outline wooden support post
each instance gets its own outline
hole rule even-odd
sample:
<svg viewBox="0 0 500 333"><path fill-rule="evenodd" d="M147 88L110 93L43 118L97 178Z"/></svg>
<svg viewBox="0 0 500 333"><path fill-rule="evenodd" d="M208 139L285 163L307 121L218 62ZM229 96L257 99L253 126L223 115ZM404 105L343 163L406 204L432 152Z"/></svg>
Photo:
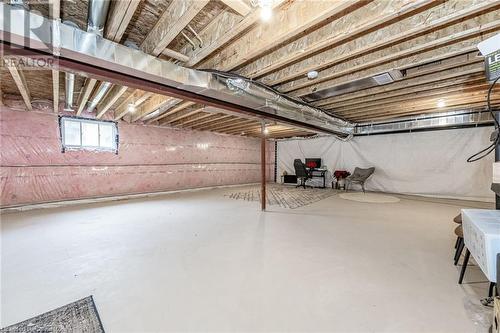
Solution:
<svg viewBox="0 0 500 333"><path fill-rule="evenodd" d="M495 162L500 162L500 143L497 142L497 144L495 148ZM500 195L496 195L495 200L495 205L497 210L500 210ZM500 111L497 111L493 113L497 121L500 122Z"/></svg>
<svg viewBox="0 0 500 333"><path fill-rule="evenodd" d="M266 140L265 127L265 123L266 122L262 121L261 128L261 207L262 211L266 211Z"/></svg>

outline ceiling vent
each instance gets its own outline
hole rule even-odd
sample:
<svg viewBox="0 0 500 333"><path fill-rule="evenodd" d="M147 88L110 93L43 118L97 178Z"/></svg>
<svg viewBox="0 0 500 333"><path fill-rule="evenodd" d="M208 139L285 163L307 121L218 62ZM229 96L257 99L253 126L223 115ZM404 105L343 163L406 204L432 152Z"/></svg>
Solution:
<svg viewBox="0 0 500 333"><path fill-rule="evenodd" d="M303 96L303 99L307 102L311 102L332 97L365 89L377 86L388 84L394 82L403 78L403 73L399 70L391 70L391 71L379 74L372 77L364 78L335 86L325 89Z"/></svg>

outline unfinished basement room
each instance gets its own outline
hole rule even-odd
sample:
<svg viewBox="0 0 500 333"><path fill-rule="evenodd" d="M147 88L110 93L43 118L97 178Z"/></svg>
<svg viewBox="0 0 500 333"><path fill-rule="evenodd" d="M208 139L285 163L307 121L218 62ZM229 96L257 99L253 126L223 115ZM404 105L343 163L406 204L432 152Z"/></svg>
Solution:
<svg viewBox="0 0 500 333"><path fill-rule="evenodd" d="M4 0L0 2L0 333L127 332L407 332L500 333L500 0Z"/></svg>

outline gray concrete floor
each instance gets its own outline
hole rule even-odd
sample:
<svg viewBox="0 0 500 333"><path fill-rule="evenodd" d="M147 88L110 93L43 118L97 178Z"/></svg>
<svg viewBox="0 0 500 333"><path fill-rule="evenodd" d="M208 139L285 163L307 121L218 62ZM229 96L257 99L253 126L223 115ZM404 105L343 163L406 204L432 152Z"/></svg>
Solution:
<svg viewBox="0 0 500 333"><path fill-rule="evenodd" d="M486 332L491 311L480 306L478 301L488 293L486 280L476 265L468 268L465 285L457 285L459 267L452 265L454 238L452 219L466 203L404 197L396 204L372 204L347 201L336 195L305 207L289 210L272 206L267 213L259 212L259 203L234 200L223 196L235 189L216 189L147 199L29 211L2 215L1 242L1 326L9 325L92 294L107 332L142 331L305 331L357 332Z"/></svg>

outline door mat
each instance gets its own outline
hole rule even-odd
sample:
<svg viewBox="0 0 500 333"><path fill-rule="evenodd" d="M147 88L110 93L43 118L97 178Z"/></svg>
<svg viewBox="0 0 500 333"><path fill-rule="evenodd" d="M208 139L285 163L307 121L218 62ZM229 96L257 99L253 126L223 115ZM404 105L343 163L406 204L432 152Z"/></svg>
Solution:
<svg viewBox="0 0 500 333"><path fill-rule="evenodd" d="M329 189L307 188L307 189L275 185L268 185L266 192L266 202L270 205L279 205L280 207L293 209L312 204L336 194L336 191ZM227 194L225 196L232 199L250 201L256 201L260 202L260 196L261 192L260 187L256 186Z"/></svg>
<svg viewBox="0 0 500 333"><path fill-rule="evenodd" d="M93 300L92 296L87 297L37 316L10 326L0 329L0 333L27 333L44 332L57 333L74 332L103 333L104 331L100 318Z"/></svg>

